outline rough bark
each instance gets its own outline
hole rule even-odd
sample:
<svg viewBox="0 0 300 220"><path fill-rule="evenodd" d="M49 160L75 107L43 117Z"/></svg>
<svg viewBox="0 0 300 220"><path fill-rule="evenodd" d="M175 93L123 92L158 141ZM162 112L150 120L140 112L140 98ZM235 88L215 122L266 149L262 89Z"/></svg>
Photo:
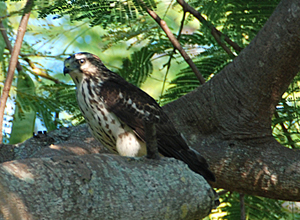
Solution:
<svg viewBox="0 0 300 220"><path fill-rule="evenodd" d="M278 199L300 201L300 151L288 149L282 146L272 137L271 124L271 118L274 112L276 105L292 80L300 70L300 2L296 0L283 0L278 6L265 25L248 47L244 49L234 61L223 69L219 74L193 92L164 107L174 121L178 129L182 131L190 143L194 147L208 159L211 169L215 172L217 181L213 186L243 193Z"/></svg>
<svg viewBox="0 0 300 220"><path fill-rule="evenodd" d="M46 157L80 155L98 153L108 153L108 151L98 142L92 137L88 130L86 125L79 125L81 126L64 128L56 130L46 134L38 134L22 143L17 144L13 145L3 145L0 149L0 162L2 163L8 161L21 159Z"/></svg>
<svg viewBox="0 0 300 220"><path fill-rule="evenodd" d="M205 217L215 205L215 195L212 189L201 176L191 171L184 163L171 158L165 158L158 160L154 160L143 158L129 158L105 154L90 154L92 155L55 157L49 158L36 158L7 162L0 164L0 219L131 219L197 219Z"/></svg>

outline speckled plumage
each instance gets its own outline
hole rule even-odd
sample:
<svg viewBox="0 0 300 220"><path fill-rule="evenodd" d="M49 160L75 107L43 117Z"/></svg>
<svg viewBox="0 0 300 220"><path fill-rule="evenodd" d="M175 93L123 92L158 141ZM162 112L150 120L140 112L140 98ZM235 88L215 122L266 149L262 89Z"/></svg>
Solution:
<svg viewBox="0 0 300 220"><path fill-rule="evenodd" d="M180 133L178 133L168 117L154 99L137 87L127 82L123 78L106 68L100 59L95 55L88 53L77 53L66 59L65 63L64 74L69 73L75 83L77 88L76 93L78 103L81 111L87 122L94 137L98 140L113 152L118 153L123 156L140 156L146 154L144 125L143 118L145 117L156 123L158 150L162 155L179 159L188 164L191 169L205 177L208 180L215 181L214 175L208 169L208 165L205 159L199 154L188 146Z"/></svg>

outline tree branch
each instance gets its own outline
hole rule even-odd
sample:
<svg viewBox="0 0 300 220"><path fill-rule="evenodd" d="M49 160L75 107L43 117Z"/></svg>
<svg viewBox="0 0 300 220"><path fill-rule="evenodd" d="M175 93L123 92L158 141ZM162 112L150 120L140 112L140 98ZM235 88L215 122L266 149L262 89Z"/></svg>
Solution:
<svg viewBox="0 0 300 220"><path fill-rule="evenodd" d="M26 61L31 68L32 69L32 73L37 76L50 80L56 83L61 83L60 81L49 75L43 69L36 67L34 63L25 55L20 53L19 55ZM12 46L7 36L8 36L4 26L3 25L2 21L0 21L0 30L6 44L7 48L8 49L10 53L8 54L12 54ZM17 63L17 71L20 72L22 71L22 67L19 62L18 60ZM55 58L57 57L56 55ZM6 54L5 52L4 54ZM53 55L52 57L54 57Z"/></svg>
<svg viewBox="0 0 300 220"><path fill-rule="evenodd" d="M31 73L35 75L41 77L45 79L50 80L57 84L62 82L59 81L59 80L51 76L43 69L37 67L28 57L23 57L21 54L21 56L28 64L31 68L32 69Z"/></svg>
<svg viewBox="0 0 300 220"><path fill-rule="evenodd" d="M9 95L9 93L13 79L15 69L18 61L18 57L21 47L22 43L26 30L26 29L30 14L30 11L33 5L33 0L28 0L24 9L24 14L22 17L19 27L17 35L16 40L12 53L8 69L7 77L4 85L3 90L0 101L0 143L2 143L3 136L2 135L2 129L4 113L5 108L7 99Z"/></svg>
<svg viewBox="0 0 300 220"><path fill-rule="evenodd" d="M56 83L56 84L61 83L59 80L49 75L45 70L38 67L27 57L33 56L40 57L54 58L57 59L62 59L61 55L62 56L70 56L73 54L67 54L51 55L33 54L26 54L20 53L19 55L21 56L24 61L26 61L31 68L32 69L31 73L35 75L45 79L50 80ZM6 43L10 53L6 53L4 52L3 54L7 55L11 54L12 49L12 47L10 41L8 40L6 31L2 33L7 37ZM19 67L22 69L22 67L18 60L17 67L17 71ZM0 21L0 30L2 29L1 27L3 26ZM10 47L11 49L9 49Z"/></svg>
<svg viewBox="0 0 300 220"><path fill-rule="evenodd" d="M208 215L215 206L215 194L203 177L191 171L183 162L170 158L164 158L160 160L151 160L144 158L131 158L114 155L101 155L94 154L90 155L31 159L7 162L0 165L0 219L40 219L44 217L51 219L103 219L103 215L107 219L131 219L179 219L200 219Z"/></svg>
<svg viewBox="0 0 300 220"><path fill-rule="evenodd" d="M225 42L226 42L231 46L237 51L239 52L244 48L241 48L238 44L234 42L226 35L216 29L212 24L208 24L207 20L196 10L183 0L177 0L178 3L182 6L183 10L190 13L195 17L203 24L207 26L207 27L211 29L212 36L214 37L216 41L230 56L234 56L234 55L228 47L221 41L221 37L224 38Z"/></svg>
<svg viewBox="0 0 300 220"><path fill-rule="evenodd" d="M1 20L0 23L0 30L3 38L5 42L6 46L10 53L10 55L12 54L13 50L11 43L8 38L7 32L6 29L3 24ZM17 71L20 72L22 71L22 67L19 62L18 60L17 63Z"/></svg>
<svg viewBox="0 0 300 220"><path fill-rule="evenodd" d="M152 18L156 21L166 34L169 39L173 45L180 53L184 59L188 64L195 74L200 83L203 84L205 83L205 80L198 69L189 56L182 47L179 42L175 37L167 25L165 21L160 18L154 11L150 10L142 0L139 0L142 6Z"/></svg>
<svg viewBox="0 0 300 220"><path fill-rule="evenodd" d="M171 62L174 54L176 52L176 48L174 47L169 57L169 58L168 62L163 66L167 66L167 68L163 81L163 85L161 91L160 97L159 98L158 103L160 103L161 99L161 98L163 95L165 88L165 86L167 79L168 74L171 66ZM184 12L183 15L181 22L180 28L179 28L177 36L177 37L178 42L181 36L181 33L184 26L184 24L186 12Z"/></svg>
<svg viewBox="0 0 300 220"><path fill-rule="evenodd" d="M22 13L24 10L25 9L21 9L21 10L10 12L11 13L4 16L0 16L0 23L2 23L2 19L3 20L7 18L12 16L13 15Z"/></svg>
<svg viewBox="0 0 300 220"><path fill-rule="evenodd" d="M66 59L62 57L70 56L73 54L71 53L72 54L67 54L63 53L56 55L45 55L40 53L28 54L20 53L19 55L22 57L41 57L54 58L59 60L63 60ZM5 53L2 54L6 55L10 55L10 53L3 52Z"/></svg>
<svg viewBox="0 0 300 220"><path fill-rule="evenodd" d="M237 57L218 74L209 81L194 91L164 107L175 125L185 136L192 146L200 152L209 162L211 169L216 175L217 182L213 186L231 191L277 199L298 201L300 197L300 151L286 148L278 143L272 136L271 121L275 108L285 90L300 70L300 22L300 2L296 0L283 0L277 7L273 14L250 44Z"/></svg>

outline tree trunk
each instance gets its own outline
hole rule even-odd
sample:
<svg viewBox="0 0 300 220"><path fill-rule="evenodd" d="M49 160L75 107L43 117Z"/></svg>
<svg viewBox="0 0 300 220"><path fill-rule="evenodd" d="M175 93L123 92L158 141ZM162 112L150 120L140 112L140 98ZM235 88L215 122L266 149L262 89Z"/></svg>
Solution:
<svg viewBox="0 0 300 220"><path fill-rule="evenodd" d="M300 151L289 149L279 144L272 136L271 121L276 105L292 80L300 70L300 0L283 0L278 6L263 28L249 45L239 55L234 61L223 69L220 73L191 93L164 107L174 121L175 125L186 137L190 142L190 144L208 159L211 168L216 175L217 181L212 186L242 193L267 197L276 199L300 201Z"/></svg>

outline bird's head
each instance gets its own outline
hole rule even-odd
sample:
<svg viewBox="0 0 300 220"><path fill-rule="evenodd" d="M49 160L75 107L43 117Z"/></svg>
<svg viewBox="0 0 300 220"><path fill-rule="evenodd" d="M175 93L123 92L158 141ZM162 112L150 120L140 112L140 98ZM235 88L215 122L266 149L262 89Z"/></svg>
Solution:
<svg viewBox="0 0 300 220"><path fill-rule="evenodd" d="M106 70L106 68L98 56L85 52L81 52L72 55L64 61L64 70L63 70L65 75L68 74L70 75L75 83L76 84L80 83L84 77L85 76L89 76L91 77L96 76L100 76L102 70Z"/></svg>

